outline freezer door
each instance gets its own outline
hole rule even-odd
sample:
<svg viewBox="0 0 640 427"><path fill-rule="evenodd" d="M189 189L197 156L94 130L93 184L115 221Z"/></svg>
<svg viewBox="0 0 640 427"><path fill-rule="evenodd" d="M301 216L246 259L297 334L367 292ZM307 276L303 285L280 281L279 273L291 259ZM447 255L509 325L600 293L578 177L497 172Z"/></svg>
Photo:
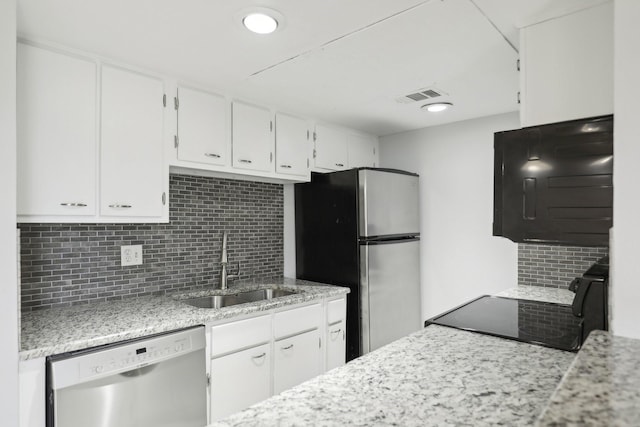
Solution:
<svg viewBox="0 0 640 427"><path fill-rule="evenodd" d="M419 254L419 239L365 243L360 246L361 268L362 343L363 355L415 331L421 329L421 308Z"/></svg>
<svg viewBox="0 0 640 427"><path fill-rule="evenodd" d="M378 236L409 235L417 235L419 231L419 194L418 190L419 176L412 174L395 172L386 170L362 169L359 172L359 238L369 238Z"/></svg>

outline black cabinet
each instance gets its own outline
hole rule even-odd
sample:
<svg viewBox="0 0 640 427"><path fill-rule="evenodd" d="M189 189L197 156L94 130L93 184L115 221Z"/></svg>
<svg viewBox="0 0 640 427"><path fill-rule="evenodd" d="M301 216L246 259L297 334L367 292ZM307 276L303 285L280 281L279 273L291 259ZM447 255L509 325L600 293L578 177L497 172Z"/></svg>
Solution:
<svg viewBox="0 0 640 427"><path fill-rule="evenodd" d="M612 225L613 193L613 116L598 117L495 133L494 138L495 159L494 168L494 214L493 235L506 237L515 242L548 243L584 246L609 246L609 229Z"/></svg>

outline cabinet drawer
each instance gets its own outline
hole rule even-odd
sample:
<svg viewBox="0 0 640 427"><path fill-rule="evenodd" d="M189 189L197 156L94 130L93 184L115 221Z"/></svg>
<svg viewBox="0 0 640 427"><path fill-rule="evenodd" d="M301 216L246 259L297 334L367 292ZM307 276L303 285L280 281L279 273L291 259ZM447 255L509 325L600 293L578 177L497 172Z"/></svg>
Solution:
<svg viewBox="0 0 640 427"><path fill-rule="evenodd" d="M274 335L276 339L296 334L320 327L321 312L321 308L320 304L315 304L281 312L275 314L274 319Z"/></svg>
<svg viewBox="0 0 640 427"><path fill-rule="evenodd" d="M327 309L327 323L332 324L340 321L345 318L346 308L346 298L342 298L337 300L329 301Z"/></svg>
<svg viewBox="0 0 640 427"><path fill-rule="evenodd" d="M211 327L211 333L212 357L269 342L271 338L271 321L269 315L252 318L233 322L217 326Z"/></svg>

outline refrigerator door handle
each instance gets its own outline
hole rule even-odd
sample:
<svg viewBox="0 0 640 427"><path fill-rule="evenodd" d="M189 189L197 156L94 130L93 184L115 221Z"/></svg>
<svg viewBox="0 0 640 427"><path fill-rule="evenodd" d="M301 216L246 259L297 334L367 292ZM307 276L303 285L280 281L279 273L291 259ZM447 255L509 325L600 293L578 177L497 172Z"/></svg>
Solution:
<svg viewBox="0 0 640 427"><path fill-rule="evenodd" d="M360 295L361 319L360 350L362 355L370 352L370 318L369 309L370 305L369 290L369 249L368 245L360 245Z"/></svg>

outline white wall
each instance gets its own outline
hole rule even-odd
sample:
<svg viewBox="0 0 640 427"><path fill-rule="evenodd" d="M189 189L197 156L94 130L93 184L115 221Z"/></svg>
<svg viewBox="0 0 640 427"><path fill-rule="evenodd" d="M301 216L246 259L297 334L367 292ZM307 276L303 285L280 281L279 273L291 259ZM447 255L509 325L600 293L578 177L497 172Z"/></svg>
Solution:
<svg viewBox="0 0 640 427"><path fill-rule="evenodd" d="M519 118L517 112L417 130L380 138L380 163L382 167L397 168L419 173L420 178L421 240L421 270L423 317L428 318L483 294L491 294L517 285L517 245L506 239L492 236L493 210L493 132L519 128Z"/></svg>
<svg viewBox="0 0 640 427"><path fill-rule="evenodd" d="M18 426L18 388L17 384L18 368L17 358L19 349L18 336L16 245L16 219L15 190L16 171L15 82L16 14L16 0L1 0L0 5L0 184L0 189L0 280L0 424L4 426Z"/></svg>
<svg viewBox="0 0 640 427"><path fill-rule="evenodd" d="M612 318L612 331L617 335L640 338L640 311L637 306L640 299L640 248L640 178L638 174L638 163L640 159L640 136L637 123L640 112L638 105L640 98L640 87L638 83L640 74L640 0L616 0L614 16L614 143L614 225L611 252L612 276L611 292L613 309Z"/></svg>

